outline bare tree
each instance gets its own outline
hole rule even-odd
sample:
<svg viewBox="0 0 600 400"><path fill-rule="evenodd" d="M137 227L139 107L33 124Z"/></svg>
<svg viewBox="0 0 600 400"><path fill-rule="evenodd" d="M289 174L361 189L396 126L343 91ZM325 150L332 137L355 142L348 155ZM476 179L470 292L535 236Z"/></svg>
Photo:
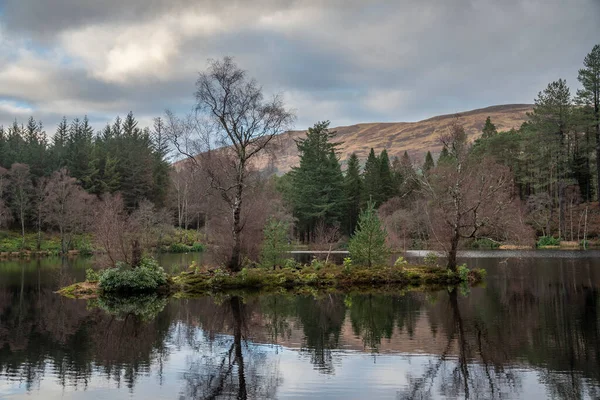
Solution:
<svg viewBox="0 0 600 400"><path fill-rule="evenodd" d="M16 163L11 166L9 174L11 183L11 197L13 210L17 217L21 226L22 238L23 246L25 242L25 220L30 208L30 202L33 188L29 166L25 164Z"/></svg>
<svg viewBox="0 0 600 400"><path fill-rule="evenodd" d="M447 268L456 271L457 263L456 259L459 242L463 239L484 237L513 236L520 239L525 229L519 200L514 192L514 181L510 169L490 159L478 160L469 157L469 148L463 127L456 122L447 134L442 136L441 140L450 153L450 159L440 163L425 176L420 177L421 189L428 203L425 209L433 238L446 251L448 258Z"/></svg>
<svg viewBox="0 0 600 400"><path fill-rule="evenodd" d="M9 177L9 171L1 166L0 169L0 227L3 227L12 221L12 214L10 209L5 202L5 197L7 193L8 189Z"/></svg>
<svg viewBox="0 0 600 400"><path fill-rule="evenodd" d="M130 228L128 222L128 215L125 213L123 200L120 194L111 195L105 193L96 208L96 212L94 216L94 223L93 227L94 239L97 245L104 250L104 253L108 260L107 264L114 267L117 263L122 261L127 263L131 261L132 245L129 239L128 231Z"/></svg>
<svg viewBox="0 0 600 400"><path fill-rule="evenodd" d="M226 57L222 60L211 60L207 70L200 75L196 83L196 112L194 117L181 121L174 120L171 115L167 115L170 135L176 148L207 173L212 188L217 190L230 209L231 216L231 234L233 245L227 267L236 272L241 268L242 234L244 227L242 216L245 190L253 183L248 179L252 160L265 151L275 136L289 129L294 119L293 113L285 109L282 98L278 95L266 101L262 89L255 80L248 78L246 72L238 67L231 58ZM211 150L216 145L219 149ZM214 152L220 156L213 157Z"/></svg>
<svg viewBox="0 0 600 400"><path fill-rule="evenodd" d="M93 197L86 192L77 182L77 180L69 175L66 169L63 168L53 173L49 180L43 186L44 190L43 207L40 212L43 217L44 222L59 230L61 241L61 250L64 255L68 251L74 234L84 232L89 224L89 211L92 207Z"/></svg>

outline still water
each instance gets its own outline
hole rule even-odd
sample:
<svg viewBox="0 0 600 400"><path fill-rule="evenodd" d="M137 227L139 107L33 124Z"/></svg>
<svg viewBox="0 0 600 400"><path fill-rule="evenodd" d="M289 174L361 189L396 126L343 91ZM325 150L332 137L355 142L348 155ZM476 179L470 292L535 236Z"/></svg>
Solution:
<svg viewBox="0 0 600 400"><path fill-rule="evenodd" d="M0 399L209 399L213 398L350 399L521 399L600 399L600 254L577 252L539 254L503 253L512 257L498 257L498 253L469 254L469 264L488 269L487 286L471 289L470 293L455 291L355 294L332 294L308 296L273 295L187 299L147 298L132 306L110 301L93 304L83 300L69 300L52 293L60 286L83 278L91 259L0 262ZM184 255L164 257L163 264L176 270L191 261Z"/></svg>

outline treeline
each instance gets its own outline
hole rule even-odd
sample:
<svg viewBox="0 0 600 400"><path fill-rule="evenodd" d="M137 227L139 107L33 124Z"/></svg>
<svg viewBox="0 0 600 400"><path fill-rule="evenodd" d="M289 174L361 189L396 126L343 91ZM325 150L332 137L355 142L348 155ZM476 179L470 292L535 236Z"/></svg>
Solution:
<svg viewBox="0 0 600 400"><path fill-rule="evenodd" d="M166 206L169 187L170 166L167 160L168 147L162 119L156 118L153 129L141 128L131 112L123 119L117 117L114 123L95 133L87 118L68 121L64 118L59 124L54 134L50 139L42 124L31 117L25 126L15 121L10 127L0 127L0 226L18 228L24 236L26 230L35 230L39 232L44 228L73 232L82 230L70 225L81 225L82 214L92 215L91 199L98 198L102 195L119 193L123 200L125 209L131 212L144 202L149 201L159 208Z"/></svg>
<svg viewBox="0 0 600 400"><path fill-rule="evenodd" d="M355 154L349 156L344 174L341 167L335 133L328 130L328 122L319 123L308 130L306 137L297 141L301 164L279 180L279 188L295 214L298 237L307 242L318 243L329 238L353 234L360 211L370 199L380 208L380 215L387 219L388 234L399 237L410 246L422 246L431 241L434 222L424 219L434 201L445 199L450 202L478 198L478 193L470 193L465 183L476 178L482 180L491 179L483 172L496 173L496 178L509 171L514 190L502 185L502 192L507 194L507 201L515 197L522 202L526 220L539 235L554 235L565 240L582 240L585 213L581 205L598 199L600 160L600 45L596 45L586 57L578 78L582 86L573 97L565 80L560 79L549 84L536 98L534 108L527 122L517 129L500 133L488 116L479 138L473 144L469 144L458 117L455 125L441 139L443 147L436 163L429 151L421 163L413 163L407 154L390 162L386 149L377 156L372 148L367 160L358 160ZM463 191L466 199L454 198L454 194L443 190L442 176L448 186L459 174L463 180L457 179L455 191ZM493 241L505 239L506 235L491 231ZM477 228L470 239L477 240L483 233ZM480 170L485 164L497 171L477 171L478 164ZM494 201L490 199L480 199L488 204ZM468 225L477 216L469 216ZM455 212L449 208L446 213Z"/></svg>
<svg viewBox="0 0 600 400"><path fill-rule="evenodd" d="M370 200L377 206L398 195L412 191L415 187L411 178L415 173L410 158L405 151L401 160L395 157L391 163L385 148L378 156L372 148L363 168L357 156L353 152L348 159L345 173L343 173L338 154L339 143L334 142L335 132L329 131L329 121L318 123L307 131L306 138L297 140L297 146L300 158L300 164L287 174L278 179L277 186L282 193L287 204L293 208L298 237L306 242L319 243L345 235L350 236L354 231L361 211Z"/></svg>
<svg viewBox="0 0 600 400"><path fill-rule="evenodd" d="M59 124L54 134L50 139L42 124L31 117L25 126L16 121L9 127L0 126L0 167L9 170L14 163L25 164L29 166L32 182L34 186L40 178L49 176L55 171L66 168L71 176L79 181L84 189L89 193L99 195L105 193L122 192L127 208L135 208L144 198L162 207L166 200L168 184L169 164L166 158L168 147L162 119L157 118L152 129L139 127L134 115L130 112L123 120L118 116L112 125L108 125L99 132L95 132L86 117L68 122L65 117ZM6 195L10 196L10 190Z"/></svg>

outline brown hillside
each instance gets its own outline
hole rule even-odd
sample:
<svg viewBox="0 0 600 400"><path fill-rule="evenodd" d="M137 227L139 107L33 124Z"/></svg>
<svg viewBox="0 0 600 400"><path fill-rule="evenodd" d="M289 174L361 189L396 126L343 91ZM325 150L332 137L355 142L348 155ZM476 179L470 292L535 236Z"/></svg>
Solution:
<svg viewBox="0 0 600 400"><path fill-rule="evenodd" d="M454 114L438 116L417 122L381 123L366 123L334 128L332 130L337 132L337 140L343 143L340 148L340 157L343 161L354 151L362 161L366 158L371 147L377 152L387 149L390 158L401 156L406 150L414 161L420 163L428 150L437 155L441 149L438 136L448 129L457 116L465 128L470 140L474 140L481 134L481 130L488 115L499 130L508 130L512 128L518 128L527 118L526 113L532 111L532 106L524 104L512 104L495 106ZM274 166L279 173L285 173L298 164L298 157L294 140L305 133L303 131L293 131L279 136ZM269 161L265 158L259 161L259 167L264 168Z"/></svg>

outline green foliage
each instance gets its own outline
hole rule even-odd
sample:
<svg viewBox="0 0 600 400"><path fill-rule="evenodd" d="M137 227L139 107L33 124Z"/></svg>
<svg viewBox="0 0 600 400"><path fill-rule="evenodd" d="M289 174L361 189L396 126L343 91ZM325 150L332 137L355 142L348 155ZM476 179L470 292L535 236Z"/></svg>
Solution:
<svg viewBox="0 0 600 400"><path fill-rule="evenodd" d="M363 173L364 190L363 203L366 205L369 201L373 201L377 207L380 203L381 197L380 191L381 187L380 168L378 156L376 156L373 148L371 148L369 155L366 161Z"/></svg>
<svg viewBox="0 0 600 400"><path fill-rule="evenodd" d="M352 260L359 265L366 265L370 267L375 264L382 264L386 262L389 251L385 243L386 239L386 232L382 227L373 202L369 202L366 209L361 212L355 233L351 239L348 246Z"/></svg>
<svg viewBox="0 0 600 400"><path fill-rule="evenodd" d="M343 264L344 270L345 272L349 272L351 270L353 263L352 264L352 259L349 257L345 257L343 260Z"/></svg>
<svg viewBox="0 0 600 400"><path fill-rule="evenodd" d="M487 238L481 238L474 240L471 244L471 248L476 249L495 249L499 247L500 245L499 243Z"/></svg>
<svg viewBox="0 0 600 400"><path fill-rule="evenodd" d="M144 258L138 267L134 268L122 264L117 267L102 271L99 280L99 286L102 291L108 293L129 293L155 291L167 283L167 277L164 271L154 259L150 258Z"/></svg>
<svg viewBox="0 0 600 400"><path fill-rule="evenodd" d="M497 132L496 126L491 122L491 118L488 116L485 122L485 124L482 130L482 138L489 138L494 136Z"/></svg>
<svg viewBox="0 0 600 400"><path fill-rule="evenodd" d="M437 254L433 252L430 252L426 254L423 261L424 261L425 265L433 267L437 267L439 258Z"/></svg>
<svg viewBox="0 0 600 400"><path fill-rule="evenodd" d="M554 246L559 246L560 244L560 239L552 236L543 236L538 239L537 243L537 247Z"/></svg>
<svg viewBox="0 0 600 400"><path fill-rule="evenodd" d="M394 264L395 267L401 267L405 265L408 265L408 261L403 258L405 257L399 256L396 260Z"/></svg>
<svg viewBox="0 0 600 400"><path fill-rule="evenodd" d="M0 231L0 252L10 252L33 251L37 251L37 233L26 233L24 243L21 236L14 232ZM50 255L59 255L61 252L61 244L60 237L55 234L42 233L42 238L41 245L39 250ZM88 255L93 253L94 249L88 236L84 235L74 235L71 245L71 250L77 250L82 255Z"/></svg>
<svg viewBox="0 0 600 400"><path fill-rule="evenodd" d="M189 245L182 243L170 243L172 244L167 247L166 248L167 252L174 253L183 253L198 252L202 252L204 251L204 247L205 246L200 243L195 243L191 245Z"/></svg>
<svg viewBox="0 0 600 400"><path fill-rule="evenodd" d="M424 163L422 169L424 174L427 174L431 169L435 167L435 164L432 155L430 151L429 150L426 154Z"/></svg>
<svg viewBox="0 0 600 400"><path fill-rule="evenodd" d="M293 206L294 215L298 220L297 226L301 237L309 239L318 223L323 223L327 226L332 226L341 223L345 202L343 187L343 176L337 154L339 143L331 142L336 133L328 130L329 121L320 122L309 128L305 138L296 141L300 162L299 166L292 169L291 173L291 184L289 188L288 199Z"/></svg>
<svg viewBox="0 0 600 400"><path fill-rule="evenodd" d="M283 265L286 259L287 253L291 248L288 238L288 234L290 229L288 222L279 220L271 217L267 222L263 232L263 240L260 257L260 265L265 268L273 268Z"/></svg>
<svg viewBox="0 0 600 400"><path fill-rule="evenodd" d="M466 264L461 264L463 265L458 266L456 272L462 281L464 282L468 280L469 269L467 268Z"/></svg>
<svg viewBox="0 0 600 400"><path fill-rule="evenodd" d="M363 188L362 179L360 173L360 164L358 158L354 152L349 158L343 184L344 194L346 200L345 209L345 220L344 224L346 232L349 235L353 233L356 227L361 208L362 194Z"/></svg>
<svg viewBox="0 0 600 400"><path fill-rule="evenodd" d="M100 273L97 271L91 268L87 268L89 269L86 269L86 282L96 282L100 280Z"/></svg>
<svg viewBox="0 0 600 400"><path fill-rule="evenodd" d="M91 300L88 304L88 308L90 307L97 306L107 313L115 316L118 320L122 320L131 315L135 316L146 322L154 319L165 307L168 302L168 297L163 296L153 293L151 294L140 294L132 296L123 297L104 294L95 300Z"/></svg>
<svg viewBox="0 0 600 400"><path fill-rule="evenodd" d="M381 205L396 194L397 192L394 182L393 175L391 170L389 158L386 150L384 148L378 158L379 170L380 191L379 189L379 201Z"/></svg>

